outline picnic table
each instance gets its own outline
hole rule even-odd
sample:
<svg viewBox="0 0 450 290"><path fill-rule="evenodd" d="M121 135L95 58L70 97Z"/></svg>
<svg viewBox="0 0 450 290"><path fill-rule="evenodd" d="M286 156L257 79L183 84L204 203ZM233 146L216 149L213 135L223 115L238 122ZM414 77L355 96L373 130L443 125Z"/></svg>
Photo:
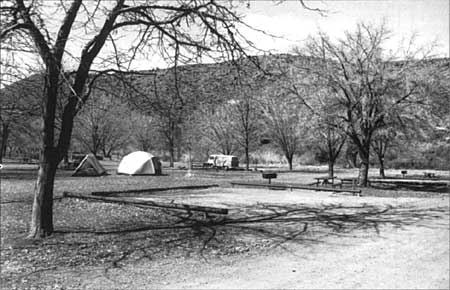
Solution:
<svg viewBox="0 0 450 290"><path fill-rule="evenodd" d="M324 177L319 177L315 178L316 180L316 187L318 187L320 185L324 186L329 185L333 186L334 188L334 180L338 177L334 176L332 177L326 176L322 176Z"/></svg>
<svg viewBox="0 0 450 290"><path fill-rule="evenodd" d="M436 174L431 172L425 172L423 173L425 178L436 178Z"/></svg>

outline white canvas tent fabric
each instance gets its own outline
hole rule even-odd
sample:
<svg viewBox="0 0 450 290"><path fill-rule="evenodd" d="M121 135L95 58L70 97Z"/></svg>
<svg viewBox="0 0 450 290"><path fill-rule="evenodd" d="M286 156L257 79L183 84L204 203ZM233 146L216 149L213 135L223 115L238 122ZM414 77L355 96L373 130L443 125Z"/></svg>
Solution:
<svg viewBox="0 0 450 290"><path fill-rule="evenodd" d="M72 176L99 176L107 173L106 172L106 171L93 154L87 154L76 168L73 173Z"/></svg>
<svg viewBox="0 0 450 290"><path fill-rule="evenodd" d="M119 164L117 171L118 174L139 175L153 174L157 175L161 175L161 164L158 158L147 152L141 151L137 151L124 156Z"/></svg>

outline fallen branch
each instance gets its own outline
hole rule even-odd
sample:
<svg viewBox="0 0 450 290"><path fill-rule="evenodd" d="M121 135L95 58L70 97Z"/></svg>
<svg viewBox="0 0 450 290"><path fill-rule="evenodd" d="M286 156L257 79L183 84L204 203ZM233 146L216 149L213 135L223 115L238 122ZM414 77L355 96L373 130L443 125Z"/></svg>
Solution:
<svg viewBox="0 0 450 290"><path fill-rule="evenodd" d="M78 193L65 191L63 194L64 197L75 198L113 203L140 205L151 207L163 208L177 210L192 211L196 211L208 213L219 214L228 214L228 209L224 208L209 207L203 206L191 205L174 203L170 203L158 202L146 200L138 200L134 198L120 197L112 197L98 196L87 194Z"/></svg>

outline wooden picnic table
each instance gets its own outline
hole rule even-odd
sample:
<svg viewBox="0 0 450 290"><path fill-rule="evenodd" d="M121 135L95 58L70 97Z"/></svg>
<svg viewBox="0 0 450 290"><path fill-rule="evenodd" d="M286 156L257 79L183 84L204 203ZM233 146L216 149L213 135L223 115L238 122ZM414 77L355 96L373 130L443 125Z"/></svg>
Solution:
<svg viewBox="0 0 450 290"><path fill-rule="evenodd" d="M436 178L436 174L432 172L424 172L424 177L427 178Z"/></svg>
<svg viewBox="0 0 450 290"><path fill-rule="evenodd" d="M333 186L334 186L334 180L338 177L334 176L332 177L326 176L322 176L324 177L319 177L315 178L316 180L316 187L318 187L320 185L325 186L329 184Z"/></svg>

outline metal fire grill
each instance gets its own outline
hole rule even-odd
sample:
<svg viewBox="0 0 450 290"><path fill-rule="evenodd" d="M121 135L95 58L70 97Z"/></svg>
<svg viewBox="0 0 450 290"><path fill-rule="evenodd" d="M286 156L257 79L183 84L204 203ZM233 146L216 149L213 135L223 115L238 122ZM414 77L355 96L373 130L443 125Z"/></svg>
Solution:
<svg viewBox="0 0 450 290"><path fill-rule="evenodd" d="M273 172L263 172L262 174L262 178L264 179L268 179L268 183L271 184L271 179L273 179L277 178L277 173Z"/></svg>

